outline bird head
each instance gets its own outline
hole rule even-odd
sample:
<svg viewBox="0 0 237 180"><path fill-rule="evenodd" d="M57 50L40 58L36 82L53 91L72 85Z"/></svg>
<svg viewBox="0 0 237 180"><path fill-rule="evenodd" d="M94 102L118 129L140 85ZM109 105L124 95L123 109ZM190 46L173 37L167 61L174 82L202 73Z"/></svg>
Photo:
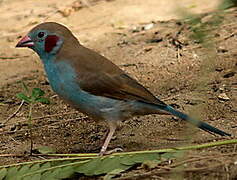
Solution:
<svg viewBox="0 0 237 180"><path fill-rule="evenodd" d="M52 55L57 53L61 48L65 42L74 43L71 41L75 41L78 43L77 39L72 34L69 29L62 25L54 22L48 22L37 25L36 27L35 27L25 36L17 43L16 47L26 47L30 48L36 52L40 57L45 57L45 55Z"/></svg>

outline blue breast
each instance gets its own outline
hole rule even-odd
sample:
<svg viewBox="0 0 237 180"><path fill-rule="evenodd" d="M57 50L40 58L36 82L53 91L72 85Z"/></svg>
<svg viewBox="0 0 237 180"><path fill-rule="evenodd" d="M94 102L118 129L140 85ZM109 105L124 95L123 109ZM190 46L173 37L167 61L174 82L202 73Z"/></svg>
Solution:
<svg viewBox="0 0 237 180"><path fill-rule="evenodd" d="M116 116L118 110L119 112L119 108L118 100L93 95L86 92L81 89L78 82L78 78L76 72L68 61L59 61L49 60L46 62L44 62L45 69L48 77L48 79L52 88L58 95L64 99L69 102L80 111L95 118L99 119L103 119L108 118L104 116L111 116L113 113L113 116Z"/></svg>

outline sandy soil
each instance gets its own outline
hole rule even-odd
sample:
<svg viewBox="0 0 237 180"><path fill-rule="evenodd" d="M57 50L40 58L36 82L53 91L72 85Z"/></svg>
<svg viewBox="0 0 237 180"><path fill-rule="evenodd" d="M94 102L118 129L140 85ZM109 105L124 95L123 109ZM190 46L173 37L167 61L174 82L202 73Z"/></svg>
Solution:
<svg viewBox="0 0 237 180"><path fill-rule="evenodd" d="M149 0L145 2L142 0L116 0L112 1L94 0L88 4L82 5L87 7L71 13L70 16L65 17L57 11L69 12L74 0L61 1L57 0L53 0L49 1L45 0L40 1L22 0L24 1L16 0L6 1L2 0L0 3L2 14L0 18L2 25L0 28L1 35L0 36L1 40L0 49L1 47L0 57L23 57L19 62L19 58L8 61L0 61L0 85L3 85L21 78L28 75L31 71L39 69L39 64L36 57L31 55L34 54L27 50L19 52L15 47L17 40L21 36L28 32L34 25L44 21L54 21L66 24L75 34L79 38L82 43L87 44L98 50L100 48L93 45L96 40L106 33L111 33L115 31L119 28L129 28L137 25L141 23L148 23L152 21L173 19L179 17L179 15L176 8L183 7L195 13L207 12L215 8L219 2L218 0L214 0L206 4L204 0L199 1L191 0L183 0L178 3L172 0Z"/></svg>
<svg viewBox="0 0 237 180"><path fill-rule="evenodd" d="M210 32L213 36L213 48L207 50L200 44L189 38L191 34L190 26L179 20L169 20L181 18L177 9L181 8L197 13L209 12L215 9L219 1L213 1L206 5L204 0L196 1L179 1L178 4L170 0L132 0L92 1L88 4L83 4L83 8L67 14L73 6L73 0L68 0L66 5L63 1L33 1L27 0L21 1L14 0L0 2L2 14L0 18L2 25L0 29L1 34L0 55L0 122L4 122L18 107L21 101L14 96L22 90L21 79L31 88L39 87L45 91L52 103L48 105L37 104L33 110L34 122L34 140L35 148L43 145L52 147L59 153L98 152L102 144L107 128L103 123L97 123L72 109L57 97L51 90L37 55L28 49L15 49L14 47L20 37L37 24L43 21L56 21L67 25L85 46L89 47L109 58L161 99L177 108L190 114L195 115L214 126L236 135L236 127L237 100L236 91L237 85L236 76L237 64L236 23L237 11L233 9L226 12L222 23L218 26L210 26ZM176 118L169 116L150 115L142 117L136 117L131 120L124 122L111 143L110 148L121 147L126 151L164 148L192 144L197 144L225 139L221 137L212 135L187 125ZM28 108L25 104L17 115L8 122L5 127L1 128L0 154L29 152L29 136L27 132L26 119ZM225 166L221 164L214 168L208 168L204 171L187 172L184 176L190 179L232 179L237 178L236 155L222 157L223 153L236 151L236 147L232 145L198 151L190 151L187 156L220 155L220 161L225 162ZM192 167L209 167L214 164L218 165L218 161L203 160L189 165ZM10 157L0 159L0 164L6 164L20 162L35 158L26 159ZM154 169L148 179L160 179L155 175L158 169ZM203 23L211 19L212 14L206 14L202 19ZM131 176L142 171L136 169L124 175ZM223 92L229 99L224 100L219 97ZM161 175L165 179L169 179L169 175ZM57 10L63 11L64 15Z"/></svg>

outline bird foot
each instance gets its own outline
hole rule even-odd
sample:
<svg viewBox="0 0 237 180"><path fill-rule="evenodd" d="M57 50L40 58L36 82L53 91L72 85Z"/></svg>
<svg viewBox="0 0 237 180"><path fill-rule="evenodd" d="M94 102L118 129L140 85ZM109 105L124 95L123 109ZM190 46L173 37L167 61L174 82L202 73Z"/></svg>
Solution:
<svg viewBox="0 0 237 180"><path fill-rule="evenodd" d="M118 152L122 152L124 150L121 148L117 148L113 149L109 151L100 151L99 156L108 155Z"/></svg>

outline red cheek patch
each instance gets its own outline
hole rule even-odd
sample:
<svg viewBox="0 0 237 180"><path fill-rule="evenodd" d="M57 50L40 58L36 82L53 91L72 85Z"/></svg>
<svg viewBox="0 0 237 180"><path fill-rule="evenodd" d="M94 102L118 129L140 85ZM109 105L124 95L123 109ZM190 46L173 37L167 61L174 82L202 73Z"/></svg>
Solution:
<svg viewBox="0 0 237 180"><path fill-rule="evenodd" d="M48 35L45 39L45 51L49 53L50 53L55 46L56 46L57 42L59 39L59 37L55 35Z"/></svg>

